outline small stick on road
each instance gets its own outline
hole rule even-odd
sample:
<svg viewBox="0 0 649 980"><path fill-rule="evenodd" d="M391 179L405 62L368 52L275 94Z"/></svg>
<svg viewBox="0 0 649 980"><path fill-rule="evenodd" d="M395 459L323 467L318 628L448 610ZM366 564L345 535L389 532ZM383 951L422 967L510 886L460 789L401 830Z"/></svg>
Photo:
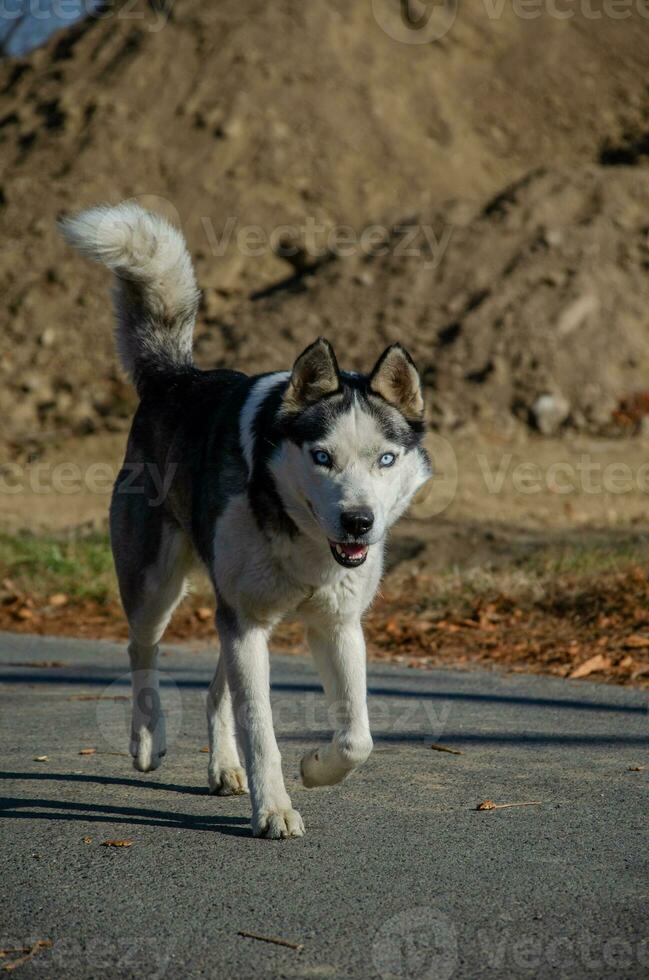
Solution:
<svg viewBox="0 0 649 980"><path fill-rule="evenodd" d="M434 743L429 746L431 750L453 754L460 755L464 753L460 750L459 750L442 745Z"/></svg>
<svg viewBox="0 0 649 980"><path fill-rule="evenodd" d="M41 949L50 948L54 945L52 940L47 939L45 940L38 940L30 947L28 946L17 949L4 949L0 950L0 956L5 957L3 956L19 953L25 954L18 959L12 960L2 965L2 970L6 972L10 972L26 963L34 957Z"/></svg>
<svg viewBox="0 0 649 980"><path fill-rule="evenodd" d="M497 804L490 800L486 800L476 806L476 810L481 811L492 810L515 807L533 805L541 805L542 801L531 801Z"/></svg>
<svg viewBox="0 0 649 980"><path fill-rule="evenodd" d="M295 943L291 941L276 937L264 936L243 930L239 930L238 935L243 937L265 942L290 948L297 951L301 951L304 947L303 944Z"/></svg>

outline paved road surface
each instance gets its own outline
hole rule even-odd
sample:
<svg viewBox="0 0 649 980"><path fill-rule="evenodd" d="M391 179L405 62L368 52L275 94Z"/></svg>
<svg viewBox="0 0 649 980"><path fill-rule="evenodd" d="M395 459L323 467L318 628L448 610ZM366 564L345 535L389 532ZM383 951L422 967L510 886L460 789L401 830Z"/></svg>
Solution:
<svg viewBox="0 0 649 980"><path fill-rule="evenodd" d="M289 790L308 827L304 840L271 843L250 838L247 798L216 799L206 796L203 703L212 657L173 649L163 657L171 744L165 765L154 774L135 774L124 752L127 709L123 651L111 644L4 635L0 637L0 725L2 756L0 948L51 938L54 944L11 974L17 977L272 977L437 980L474 977L649 977L648 774L629 770L649 763L649 696L644 692L586 683L482 672L416 671L375 665L370 669L371 710L377 749L366 766L340 787L305 791L297 778L299 757L325 734L327 722L317 680L308 661L276 657L273 669L274 708ZM541 805L483 812L474 809L485 797L499 802L542 801ZM301 951L238 936L240 929L304 944ZM100 846L108 838L133 838L128 850ZM430 750L432 741L462 750L461 756ZM98 749L95 755L78 755L86 746ZM65 666L33 666L55 660Z"/></svg>

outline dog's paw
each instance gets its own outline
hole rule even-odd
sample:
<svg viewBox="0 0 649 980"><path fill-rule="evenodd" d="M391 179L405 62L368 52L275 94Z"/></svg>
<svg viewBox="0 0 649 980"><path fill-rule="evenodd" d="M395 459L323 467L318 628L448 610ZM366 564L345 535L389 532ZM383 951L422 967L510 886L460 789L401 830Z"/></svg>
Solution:
<svg viewBox="0 0 649 980"><path fill-rule="evenodd" d="M240 795L248 793L248 788L245 771L240 767L234 767L232 768L223 768L208 773L209 793L212 795L223 796Z"/></svg>
<svg viewBox="0 0 649 980"><path fill-rule="evenodd" d="M277 839L298 838L303 836L305 832L303 820L299 812L289 807L267 810L263 810L253 817L253 836L269 839Z"/></svg>
<svg viewBox="0 0 649 980"><path fill-rule="evenodd" d="M158 768L166 754L166 745L164 727L159 725L154 733L144 728L132 734L130 745L130 753L133 759L133 767L140 772L149 772Z"/></svg>

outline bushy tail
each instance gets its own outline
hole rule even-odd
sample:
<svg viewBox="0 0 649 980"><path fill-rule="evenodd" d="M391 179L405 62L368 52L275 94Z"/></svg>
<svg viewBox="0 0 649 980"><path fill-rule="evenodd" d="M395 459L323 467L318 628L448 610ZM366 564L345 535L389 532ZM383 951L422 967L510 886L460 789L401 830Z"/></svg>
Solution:
<svg viewBox="0 0 649 980"><path fill-rule="evenodd" d="M115 206L98 206L61 220L58 225L65 240L86 255L111 269L116 279L113 295L116 314L116 345L122 365L141 393L148 378L175 371L192 364L192 343L194 323L200 295L183 235L162 217L150 213L134 203L125 202Z"/></svg>

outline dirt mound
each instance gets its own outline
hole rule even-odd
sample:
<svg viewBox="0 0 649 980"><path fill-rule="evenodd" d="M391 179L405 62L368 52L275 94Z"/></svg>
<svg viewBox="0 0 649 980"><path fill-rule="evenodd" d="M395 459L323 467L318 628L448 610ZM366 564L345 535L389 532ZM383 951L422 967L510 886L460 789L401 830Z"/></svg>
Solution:
<svg viewBox="0 0 649 980"><path fill-rule="evenodd" d="M447 421L490 408L525 406L532 378L539 389L559 386L575 420L589 407L576 397L584 375L599 371L584 346L610 309L625 339L613 351L601 340L594 348L621 365L618 388L625 392L643 371L623 363L622 351L642 362L645 347L631 342L640 302L635 286L640 274L642 179L610 167L610 180L580 171L586 161L618 162L625 148L641 149L647 94L638 82L649 70L649 22L629 6L630 18L592 17L592 3L566 20L539 6L539 18L520 18L509 4L477 4L461 11L440 41L420 45L412 34L395 41L380 13L384 0L372 4L224 1L217 5L184 0L165 14L165 4L133 4L65 31L26 59L0 64L0 156L2 160L0 282L3 298L0 404L5 442L14 452L35 451L44 437L125 426L134 400L115 367L104 275L64 249L53 228L58 212L130 196L176 214L187 235L206 294L199 333L199 357L251 369L287 362L301 341L322 329L354 360L394 336L404 337L421 357L438 417ZM306 293L263 293L297 271L294 285L302 289L312 256L278 254L278 247L244 245L239 235L254 226L263 239L286 224L301 230L312 220L325 227L390 225L414 214L455 228L441 264L432 270L395 256L337 261L319 268ZM528 363L543 352L543 322L564 315L582 325L567 331L566 344L582 351L570 378L561 373L569 358ZM532 169L560 162L567 176L535 178L486 214L482 203ZM592 229L599 229L603 259L585 258ZM612 220L616 194L625 206L630 232ZM606 266L611 278L590 284L588 270ZM533 242L537 218L551 237ZM582 208L593 225L579 236ZM539 268L558 281L542 286ZM548 214L535 194L549 194ZM562 245L553 233L566 227ZM566 314L570 301L585 304ZM525 362L515 367L514 348ZM582 249L573 259L569 242Z"/></svg>
<svg viewBox="0 0 649 980"><path fill-rule="evenodd" d="M508 189L473 216L457 205L412 219L376 248L387 255L365 255L329 262L262 299L247 304L227 326L227 335L239 348L239 358L261 369L266 362L285 364L292 351L320 332L335 338L347 365L367 369L382 345L399 339L408 345L423 372L434 420L449 427L472 418L500 422L511 414L550 433L564 425L598 432L611 429L622 394L649 389L649 169L595 168L534 173ZM202 356L220 351L220 339L205 332L198 338Z"/></svg>

